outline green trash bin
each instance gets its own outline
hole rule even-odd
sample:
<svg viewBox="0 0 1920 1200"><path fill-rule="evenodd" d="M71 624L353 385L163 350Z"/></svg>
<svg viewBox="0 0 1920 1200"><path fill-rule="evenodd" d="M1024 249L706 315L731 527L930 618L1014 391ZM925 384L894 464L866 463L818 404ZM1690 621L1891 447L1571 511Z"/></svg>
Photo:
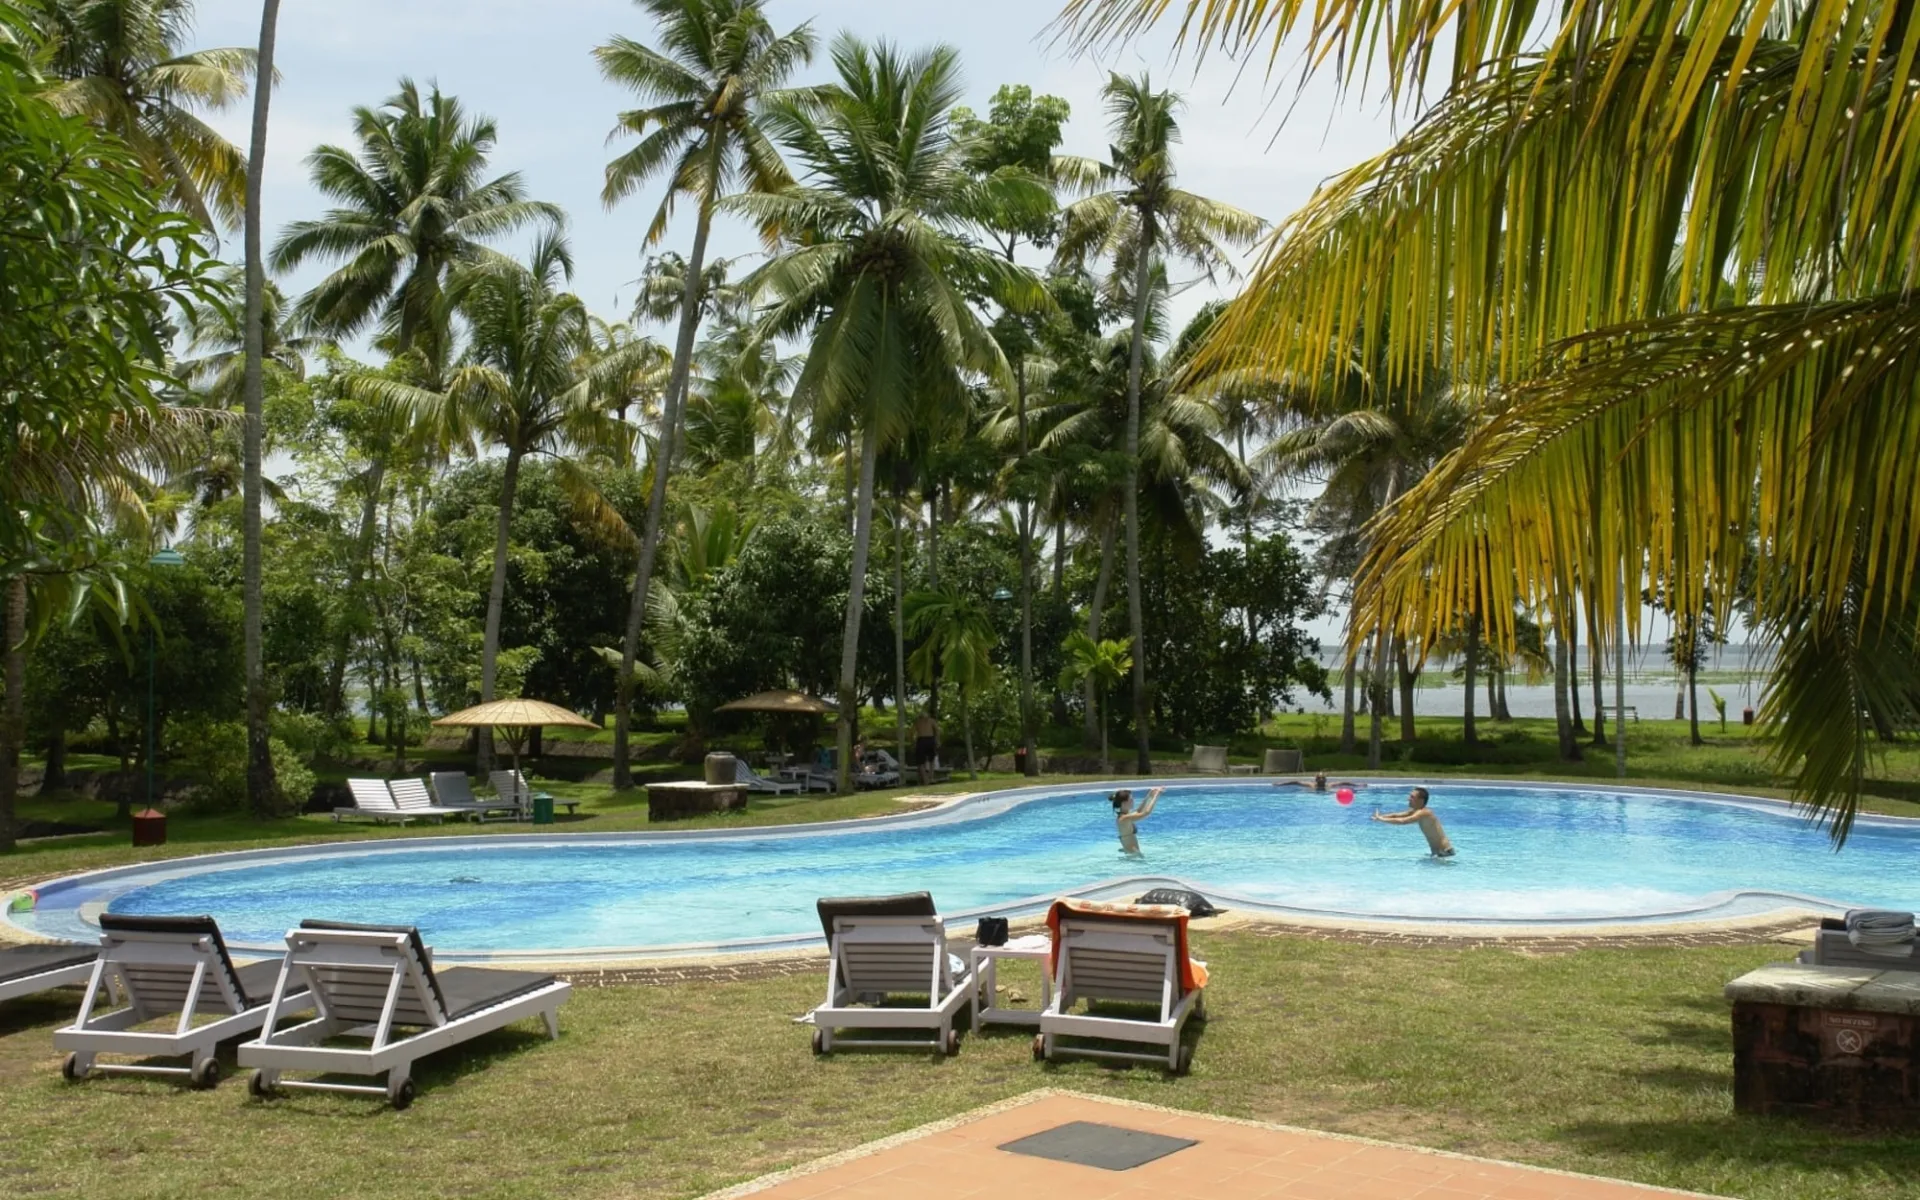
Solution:
<svg viewBox="0 0 1920 1200"><path fill-rule="evenodd" d="M532 796L532 823L536 825L555 824L554 799L551 795L540 793Z"/></svg>

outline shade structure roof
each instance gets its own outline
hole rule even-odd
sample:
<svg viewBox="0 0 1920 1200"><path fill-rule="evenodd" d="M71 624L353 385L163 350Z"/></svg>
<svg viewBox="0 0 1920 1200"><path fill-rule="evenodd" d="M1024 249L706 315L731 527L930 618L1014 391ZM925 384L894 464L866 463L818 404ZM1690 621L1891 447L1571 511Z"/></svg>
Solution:
<svg viewBox="0 0 1920 1200"><path fill-rule="evenodd" d="M720 706L718 711L751 712L782 714L825 715L834 713L835 709L823 701L800 692L787 690L775 690L761 693Z"/></svg>
<svg viewBox="0 0 1920 1200"><path fill-rule="evenodd" d="M600 728L594 722L562 707L536 700L510 699L485 703L438 719L433 724L440 727L475 727L518 728L553 726L568 726L593 729Z"/></svg>

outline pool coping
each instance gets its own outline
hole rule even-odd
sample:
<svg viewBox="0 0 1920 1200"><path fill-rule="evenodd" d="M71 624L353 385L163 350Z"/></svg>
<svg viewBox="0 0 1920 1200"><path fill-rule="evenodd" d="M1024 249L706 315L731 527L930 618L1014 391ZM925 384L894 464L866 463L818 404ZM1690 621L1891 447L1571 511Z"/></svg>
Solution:
<svg viewBox="0 0 1920 1200"><path fill-rule="evenodd" d="M1691 934L1731 933L1802 924L1845 907L1823 898L1759 889L1740 889L1711 895L1701 906L1661 913L1529 921L1500 918L1434 919L1294 908L1158 874L1117 877L979 908L944 912L952 929L985 914L1031 920L1058 896L1110 899L1145 887L1179 887L1205 891L1249 926L1277 926L1306 935L1344 933L1389 940L1514 943L1544 941L1640 940L1650 942ZM1128 778L1039 785L964 794L912 811L831 821L687 830L525 834L512 836L458 835L269 847L132 863L49 879L0 896L0 943L59 941L13 921L12 900L67 888L98 885L123 876L238 868L253 862L330 856L346 852L398 854L460 845L521 850L550 845L812 837L990 817L1029 801L1099 789L1110 784L1133 788L1247 788L1311 779L1303 773L1285 776L1181 776L1146 779ZM699 943L530 950L436 949L436 958L449 962L538 965L561 971L733 963L821 956L825 949L817 933ZM1519 791L1567 789L1710 803L1793 816L1793 802L1749 795L1630 785L1361 774L1350 777L1362 785L1464 787ZM1855 823L1894 828L1920 827L1920 819L1863 813ZM1713 914L1753 897L1778 899L1780 903L1764 910ZM235 942L232 948L243 953L277 954L279 946ZM83 904L79 919L94 925Z"/></svg>

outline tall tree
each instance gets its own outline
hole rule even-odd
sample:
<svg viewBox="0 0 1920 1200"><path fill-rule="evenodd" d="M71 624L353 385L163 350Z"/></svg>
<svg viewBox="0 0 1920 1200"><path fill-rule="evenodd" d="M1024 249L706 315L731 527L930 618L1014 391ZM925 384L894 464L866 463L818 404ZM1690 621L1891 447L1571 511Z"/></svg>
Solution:
<svg viewBox="0 0 1920 1200"><path fill-rule="evenodd" d="M263 249L261 207L279 0L263 0L249 156L247 160L244 225L246 273L244 370L243 589L247 747L247 796L256 817L271 816L280 804L271 751L270 698L265 675L263 630L262 449L264 434L264 303L266 283Z"/></svg>
<svg viewBox="0 0 1920 1200"><path fill-rule="evenodd" d="M1018 308L1045 304L1046 292L1031 274L963 236L1001 211L1043 211L1052 201L1047 189L1030 179L1007 176L978 180L966 168L964 147L953 139L949 120L961 90L957 53L946 46L911 55L844 34L831 48L838 81L805 98L777 98L768 104L766 123L807 170L808 179L774 193L736 196L727 207L791 235L785 249L750 278L752 289L772 301L761 328L768 337L808 335L809 346L795 392L812 405L817 426L852 430L857 440L853 551L839 686L839 768L843 790L848 784L857 700L856 675L878 455L903 437L918 408L965 409L970 372L1007 386L1011 369L962 289L968 282Z"/></svg>
<svg viewBox="0 0 1920 1200"><path fill-rule="evenodd" d="M1300 5L1261 0L1071 0L1068 18L1080 40L1135 33L1178 6L1196 43L1281 48L1350 82L1385 78L1398 96L1426 96L1429 79L1446 82L1398 144L1332 181L1290 222L1222 330L1219 355L1289 371L1321 357L1326 330L1370 328L1392 311L1386 354L1408 374L1429 350L1447 346L1462 377L1502 382L1502 408L1382 522L1364 569L1360 625L1426 636L1483 593L1490 640L1512 644L1511 602L1563 605L1577 582L1604 626L1589 643L1621 646L1640 632L1639 591L1669 593L1689 613L1716 595L1726 616L1744 571L1757 572L1755 628L1780 647L1762 707L1780 772L1843 840L1863 789L1878 726L1920 714L1920 490L1906 452L1920 436L1920 332L1909 293L1920 262L1910 182L1920 174L1913 79L1920 27L1900 0L1842 0L1810 7L1687 2L1655 7L1599 0L1564 20L1534 0L1440 11L1419 3Z"/></svg>
<svg viewBox="0 0 1920 1200"><path fill-rule="evenodd" d="M1225 250L1250 245L1264 227L1264 221L1241 210L1178 188L1172 152L1180 137L1177 115L1182 101L1172 91L1153 91L1149 78L1129 79L1114 73L1102 90L1113 138L1108 162L1062 158L1057 165L1063 177L1086 196L1067 208L1055 261L1080 268L1095 257L1112 261L1109 291L1129 302L1133 313L1125 445L1131 475L1124 502L1129 631L1134 643L1133 671L1138 773L1150 771L1150 709L1141 600L1139 478L1141 384L1154 271L1166 261L1186 261L1212 276L1232 269Z"/></svg>
<svg viewBox="0 0 1920 1200"><path fill-rule="evenodd" d="M449 273L458 265L478 262L487 255L486 242L529 228L557 229L565 219L557 205L529 200L518 172L486 179L487 161L497 142L497 126L489 117L468 115L458 100L434 88L424 95L411 80L402 79L397 93L379 108L358 107L352 114L357 151L329 144L317 148L307 160L315 188L339 205L318 218L294 222L272 248L271 268L285 274L313 259L343 262L298 303L299 315L314 327L342 338L376 327L391 354L411 361L413 382L430 391L441 389L452 350L451 310L442 297ZM356 550L349 566L348 594L355 597L371 563L380 501L391 452L388 438L370 442ZM336 637L328 688L328 712L341 712L349 633L344 625Z"/></svg>
<svg viewBox="0 0 1920 1200"><path fill-rule="evenodd" d="M1019 171L1049 182L1053 175L1053 155L1063 139L1062 127L1072 114L1067 101L1055 96L1035 97L1026 85L1002 86L995 94L985 121L966 110L955 111L955 135L968 146L969 167L983 177L1006 171ZM1033 554L1036 481L1027 470L1030 442L1028 426L1029 362L1037 336L1032 321L1005 310L994 331L1013 370L1018 454L1010 472L1016 501L1016 526L1020 545L1021 671L1021 739L1027 775L1039 774L1033 690ZM1056 213L1039 214L1008 213L997 218L990 231L1011 264L1023 240L1040 246L1053 237Z"/></svg>
<svg viewBox="0 0 1920 1200"><path fill-rule="evenodd" d="M46 9L45 22L53 50L51 67L58 80L48 94L63 111L82 115L118 135L137 157L149 181L168 190L180 206L212 229L216 215L229 226L241 218L247 192L247 158L196 114L195 108L221 111L245 96L256 69L256 51L248 47L184 51L193 16L194 0L54 0Z"/></svg>
<svg viewBox="0 0 1920 1200"><path fill-rule="evenodd" d="M994 676L990 653L999 636L991 613L980 598L949 588L938 591L912 593L904 600L904 621L907 634L923 640L908 662L917 681L931 683L937 663L939 675L957 687L968 769L972 777L978 778L968 700L969 692L988 685Z"/></svg>
<svg viewBox="0 0 1920 1200"><path fill-rule="evenodd" d="M624 790L632 785L628 753L633 675L666 503L666 496L702 311L708 241L717 203L736 191L773 192L790 185L791 176L756 119L755 106L782 87L793 71L811 61L816 41L808 25L778 35L765 15L763 0L637 0L656 21L661 50L618 36L593 52L604 76L633 90L650 106L621 113L616 130L642 140L606 167L603 203L612 208L663 170L670 172L668 187L644 238L652 246L664 238L677 201L687 197L697 206L694 239L684 270L678 329L652 464L652 484L624 640L616 706L613 786Z"/></svg>

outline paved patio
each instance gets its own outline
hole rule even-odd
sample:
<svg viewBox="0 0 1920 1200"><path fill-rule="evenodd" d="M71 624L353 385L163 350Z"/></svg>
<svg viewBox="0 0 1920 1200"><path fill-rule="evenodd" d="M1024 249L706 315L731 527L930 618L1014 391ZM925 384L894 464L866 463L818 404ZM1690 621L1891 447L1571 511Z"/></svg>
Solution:
<svg viewBox="0 0 1920 1200"><path fill-rule="evenodd" d="M994 1200L1341 1200L1645 1200L1700 1195L1365 1140L1188 1113L1046 1089L715 1194L708 1200L896 1200L901 1197L990 1198ZM1077 1121L1192 1142L1130 1169L1116 1170L1010 1152L1003 1145Z"/></svg>

